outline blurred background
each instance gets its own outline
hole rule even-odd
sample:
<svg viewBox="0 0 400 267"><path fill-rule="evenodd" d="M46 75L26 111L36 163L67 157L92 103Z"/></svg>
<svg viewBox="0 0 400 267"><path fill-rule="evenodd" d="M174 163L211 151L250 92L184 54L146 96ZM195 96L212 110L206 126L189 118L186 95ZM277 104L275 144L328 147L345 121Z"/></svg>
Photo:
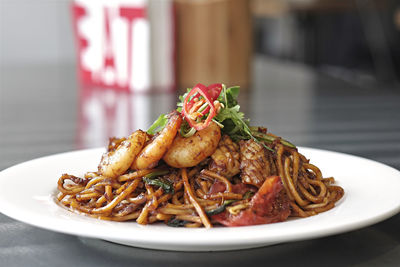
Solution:
<svg viewBox="0 0 400 267"><path fill-rule="evenodd" d="M364 79L376 79L391 82L398 81L400 48L399 41L399 1L331 1L327 0L317 1L261 1L254 1L254 6L260 5L255 11L257 19L255 29L258 41L255 51L268 54L278 58L297 61L305 63L336 76L360 82ZM272 34L275 38L267 38L268 34ZM271 4L270 8L267 7L266 2Z"/></svg>
<svg viewBox="0 0 400 267"><path fill-rule="evenodd" d="M93 1L84 0L0 0L0 120L1 168L33 157L80 148L104 146L109 136L122 136L137 128L145 129L162 113L166 113L174 108L177 94L199 82L206 84L220 82L230 85L242 85L240 104L252 123L266 125L270 130L299 144L354 153L381 160L393 165L398 159L379 158L376 147L365 148L365 144L377 139L392 141L385 146L393 150L393 141L400 141L396 131L400 126L399 114L400 42L400 1L390 0L138 0ZM384 92L389 95L383 104L378 96ZM383 120L379 108L392 115ZM377 121L370 125L372 119Z"/></svg>
<svg viewBox="0 0 400 267"><path fill-rule="evenodd" d="M217 41L228 34L234 41L235 30L243 38L248 36L243 31L251 30L252 40L241 39L241 42L251 42L252 53L264 54L280 60L300 62L348 79L359 78L380 79L391 82L398 79L400 66L400 2L394 0L234 0L174 0L178 6L176 14L179 46L183 44L181 38L189 38L194 36L193 30L201 40L191 39L191 45L197 45L199 50L212 48L204 45L194 43L204 41ZM63 62L67 64L76 64L76 47L74 37L74 23L71 8L72 0L0 0L0 59L1 65L32 64L38 63L53 64ZM101 7L112 6L111 2L119 2L119 6L130 5L144 6L146 1L76 1L77 4L87 8L89 19L97 20L91 12L102 12ZM222 16L216 15L219 11L229 9L234 14ZM149 4L162 6L157 2L174 2L169 0L149 0ZM167 7L159 7L157 12L168 12ZM96 27L99 32L104 25L100 23ZM154 14L160 21L164 18L159 14ZM221 26L222 20L230 24ZM248 22L247 11L252 21ZM212 34L215 40L208 40ZM202 30L195 27L199 23ZM215 28L208 27L213 24ZM185 28L190 28L189 33Z"/></svg>

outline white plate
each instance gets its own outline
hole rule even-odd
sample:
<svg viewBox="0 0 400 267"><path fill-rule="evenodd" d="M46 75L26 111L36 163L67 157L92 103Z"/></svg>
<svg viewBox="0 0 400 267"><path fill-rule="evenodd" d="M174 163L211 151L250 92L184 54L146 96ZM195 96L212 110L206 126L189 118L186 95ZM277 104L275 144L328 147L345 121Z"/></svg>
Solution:
<svg viewBox="0 0 400 267"><path fill-rule="evenodd" d="M104 221L72 213L57 205L54 201L57 181L61 174L66 173L81 175L87 171L96 170L103 149L94 149L65 153L32 160L9 168L0 173L0 212L15 219L41 228L74 235L97 238L132 246L165 250L198 251L230 250L262 246L285 242L316 238L350 231L376 223L397 214L400 210L400 172L380 163L354 156L333 152L307 148L299 148L301 152L315 164L320 167L325 177L334 176L338 184L344 188L345 194L334 209L309 218L294 219L284 222L266 225L227 228L223 227L204 229L172 228L162 224L142 226L134 222L116 222Z"/></svg>

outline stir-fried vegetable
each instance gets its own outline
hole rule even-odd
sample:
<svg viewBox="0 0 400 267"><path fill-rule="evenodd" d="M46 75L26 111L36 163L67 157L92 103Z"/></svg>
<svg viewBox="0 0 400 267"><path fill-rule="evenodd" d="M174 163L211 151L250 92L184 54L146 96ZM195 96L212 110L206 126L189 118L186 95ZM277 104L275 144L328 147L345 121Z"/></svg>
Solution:
<svg viewBox="0 0 400 267"><path fill-rule="evenodd" d="M235 202L238 200L225 200L222 205L221 205L215 209L207 211L206 212L207 215L210 216L218 214L223 212L226 208L226 206L230 205L230 204Z"/></svg>
<svg viewBox="0 0 400 267"><path fill-rule="evenodd" d="M253 135L258 139L266 142L271 143L278 139L279 138L280 142L287 147L296 148L296 146L288 141L281 138L263 132L258 129L262 129L259 127L250 127L250 129Z"/></svg>
<svg viewBox="0 0 400 267"><path fill-rule="evenodd" d="M153 135L157 133L163 129L167 123L168 122L168 118L166 114L161 114L158 118L151 126L147 131L147 133Z"/></svg>
<svg viewBox="0 0 400 267"><path fill-rule="evenodd" d="M161 171L156 171L146 175L143 177L143 181L148 184L151 185L153 185L161 187L166 193L170 193L173 194L174 192L173 183L166 179L162 178L155 178L170 172L167 170L159 170Z"/></svg>
<svg viewBox="0 0 400 267"><path fill-rule="evenodd" d="M168 226L173 227L183 227L188 223L189 223L188 221L180 220L175 218L171 218L167 223Z"/></svg>

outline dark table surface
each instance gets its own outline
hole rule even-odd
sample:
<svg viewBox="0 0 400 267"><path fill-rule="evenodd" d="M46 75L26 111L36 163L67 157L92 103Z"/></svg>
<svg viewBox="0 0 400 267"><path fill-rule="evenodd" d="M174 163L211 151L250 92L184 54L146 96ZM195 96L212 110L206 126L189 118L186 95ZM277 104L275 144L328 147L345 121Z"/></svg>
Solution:
<svg viewBox="0 0 400 267"><path fill-rule="evenodd" d="M400 170L400 87L379 84L367 79L348 80L336 78L301 65L279 62L258 56L254 61L252 89L242 93L240 101L243 109L254 125L266 125L271 132L284 137L298 145L344 152L375 160ZM21 162L42 156L82 148L104 146L109 135L122 136L137 128L147 128L159 113L172 109L176 98L174 94L130 95L95 89L83 92L78 89L74 65L51 65L9 66L0 68L0 170ZM0 213L0 266L175 266L179 265L204 266L220 266L225 264L230 266L319 265L340 265L387 266L400 265L400 215L366 228L328 237L240 251L192 253L160 251L129 247L98 240L84 238L47 231L19 222Z"/></svg>

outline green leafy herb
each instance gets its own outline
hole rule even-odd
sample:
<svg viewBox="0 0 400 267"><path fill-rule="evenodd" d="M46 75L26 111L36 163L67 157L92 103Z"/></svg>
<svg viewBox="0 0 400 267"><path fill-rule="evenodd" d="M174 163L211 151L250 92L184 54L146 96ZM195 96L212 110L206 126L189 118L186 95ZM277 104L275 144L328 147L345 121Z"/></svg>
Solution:
<svg viewBox="0 0 400 267"><path fill-rule="evenodd" d="M153 135L157 133L163 129L167 123L168 122L168 118L166 114L161 114L158 118L150 127L147 131L147 133Z"/></svg>
<svg viewBox="0 0 400 267"><path fill-rule="evenodd" d="M156 171L155 171L144 176L144 178L151 179L153 179L159 176L164 175L170 172L167 170L158 170Z"/></svg>
<svg viewBox="0 0 400 267"><path fill-rule="evenodd" d="M243 112L240 112L240 107L237 103L236 99L239 93L239 87L231 87L227 89L224 84L220 97L218 99L224 106L215 118L215 120L224 125L222 132L228 135L235 140L246 139L252 139L257 142L261 142L253 134L249 127L249 120L245 119ZM266 149L273 151L271 148L263 144Z"/></svg>
<svg viewBox="0 0 400 267"><path fill-rule="evenodd" d="M243 199L248 199L252 197L255 193L251 191L247 191L243 196Z"/></svg>
<svg viewBox="0 0 400 267"><path fill-rule="evenodd" d="M228 106L232 107L238 105L237 98L239 94L240 88L239 86L234 86L226 89L226 93L224 97L226 97L225 101L228 105Z"/></svg>
<svg viewBox="0 0 400 267"><path fill-rule="evenodd" d="M170 219L167 223L168 226L173 227L183 227L189 222L187 221L181 220L174 218L172 219Z"/></svg>
<svg viewBox="0 0 400 267"><path fill-rule="evenodd" d="M223 212L228 205L237 201L238 200L225 200L222 205L221 205L215 209L208 211L206 211L206 214L209 216L215 215Z"/></svg>
<svg viewBox="0 0 400 267"><path fill-rule="evenodd" d="M155 178L157 177L168 173L170 171L166 170L159 170L161 171L156 171L152 173L148 174L143 177L143 181L148 184L151 185L153 185L161 187L166 193L170 193L173 194L174 192L174 190L173 183L167 179L163 178Z"/></svg>
<svg viewBox="0 0 400 267"><path fill-rule="evenodd" d="M250 127L253 135L258 139L266 142L271 143L277 139L278 138L280 138L280 142L284 145L291 148L296 148L296 146L290 142L279 137L275 137L258 131L259 127Z"/></svg>

